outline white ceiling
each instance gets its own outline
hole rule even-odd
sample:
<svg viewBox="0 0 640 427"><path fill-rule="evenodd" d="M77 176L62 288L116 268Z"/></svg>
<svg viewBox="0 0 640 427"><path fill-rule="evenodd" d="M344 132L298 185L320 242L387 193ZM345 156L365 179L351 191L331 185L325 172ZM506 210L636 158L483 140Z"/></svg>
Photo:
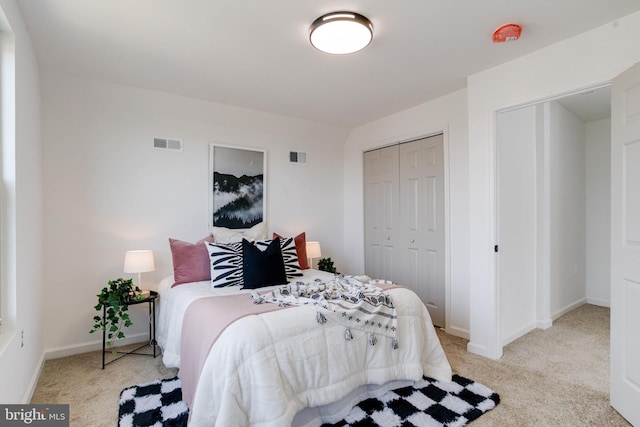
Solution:
<svg viewBox="0 0 640 427"><path fill-rule="evenodd" d="M585 123L590 121L603 119L611 117L611 86L607 86L599 88L585 91L558 99L559 103L572 112Z"/></svg>
<svg viewBox="0 0 640 427"><path fill-rule="evenodd" d="M18 0L34 45L41 68L209 100L221 103L347 127L353 127L422 103L465 87L467 76L604 24L640 9L640 0L330 0L318 1L284 0ZM333 56L316 51L308 42L308 27L318 16L337 10L350 10L367 16L374 24L374 40L365 50L351 55ZM509 21L523 25L523 36L516 42L493 44L490 37L494 29Z"/></svg>

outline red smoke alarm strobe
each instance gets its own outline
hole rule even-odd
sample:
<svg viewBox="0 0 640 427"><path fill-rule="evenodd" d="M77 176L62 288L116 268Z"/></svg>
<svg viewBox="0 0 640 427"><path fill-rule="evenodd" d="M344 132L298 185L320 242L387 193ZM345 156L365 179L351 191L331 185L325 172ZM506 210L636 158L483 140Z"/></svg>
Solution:
<svg viewBox="0 0 640 427"><path fill-rule="evenodd" d="M516 24L505 24L496 29L493 34L493 43L499 43L518 40L520 36L522 31L521 26Z"/></svg>

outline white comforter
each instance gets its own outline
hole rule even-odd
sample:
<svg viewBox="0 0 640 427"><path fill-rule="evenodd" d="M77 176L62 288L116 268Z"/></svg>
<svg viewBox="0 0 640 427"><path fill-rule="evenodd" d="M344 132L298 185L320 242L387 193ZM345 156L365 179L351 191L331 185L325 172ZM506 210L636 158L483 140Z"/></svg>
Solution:
<svg viewBox="0 0 640 427"><path fill-rule="evenodd" d="M369 344L366 333L352 329L353 340L344 340L345 327L333 322L317 324L315 310L308 307L297 307L243 318L230 325L220 336L212 348L201 374L191 410L190 426L289 426L297 413L303 408L321 406L340 399L358 387L368 384L382 384L394 380L420 380L423 375L440 380L450 380L451 370L440 344L425 306L412 290L397 288L389 291L397 308L399 349L394 350L385 337L381 337L375 347ZM227 294L239 290L221 289L212 290L208 282L186 284L167 290L171 282L167 278L161 286L161 297L158 333L158 341L163 350L163 362L169 367L179 367L182 318L188 305L197 298L218 294ZM306 270L304 281L317 277L327 278L326 273Z"/></svg>

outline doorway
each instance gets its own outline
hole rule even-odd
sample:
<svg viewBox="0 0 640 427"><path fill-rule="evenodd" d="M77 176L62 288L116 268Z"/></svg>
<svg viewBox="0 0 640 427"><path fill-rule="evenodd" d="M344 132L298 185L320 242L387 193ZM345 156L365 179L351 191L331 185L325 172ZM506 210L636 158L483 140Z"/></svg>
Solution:
<svg viewBox="0 0 640 427"><path fill-rule="evenodd" d="M586 302L609 307L610 207L610 88L606 86L565 97L500 112L497 119L497 199L497 270L499 298L499 338L503 346L536 328L548 328L554 319Z"/></svg>

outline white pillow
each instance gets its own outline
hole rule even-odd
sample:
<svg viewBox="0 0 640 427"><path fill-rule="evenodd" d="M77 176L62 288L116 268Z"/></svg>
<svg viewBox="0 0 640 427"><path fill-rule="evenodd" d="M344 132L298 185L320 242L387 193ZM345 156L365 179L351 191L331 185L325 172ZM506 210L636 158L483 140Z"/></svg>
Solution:
<svg viewBox="0 0 640 427"><path fill-rule="evenodd" d="M243 238L249 241L264 240L267 240L266 224L263 222L257 224L249 229L230 229L228 228L211 226L211 233L213 234L215 242L224 244L241 242Z"/></svg>

